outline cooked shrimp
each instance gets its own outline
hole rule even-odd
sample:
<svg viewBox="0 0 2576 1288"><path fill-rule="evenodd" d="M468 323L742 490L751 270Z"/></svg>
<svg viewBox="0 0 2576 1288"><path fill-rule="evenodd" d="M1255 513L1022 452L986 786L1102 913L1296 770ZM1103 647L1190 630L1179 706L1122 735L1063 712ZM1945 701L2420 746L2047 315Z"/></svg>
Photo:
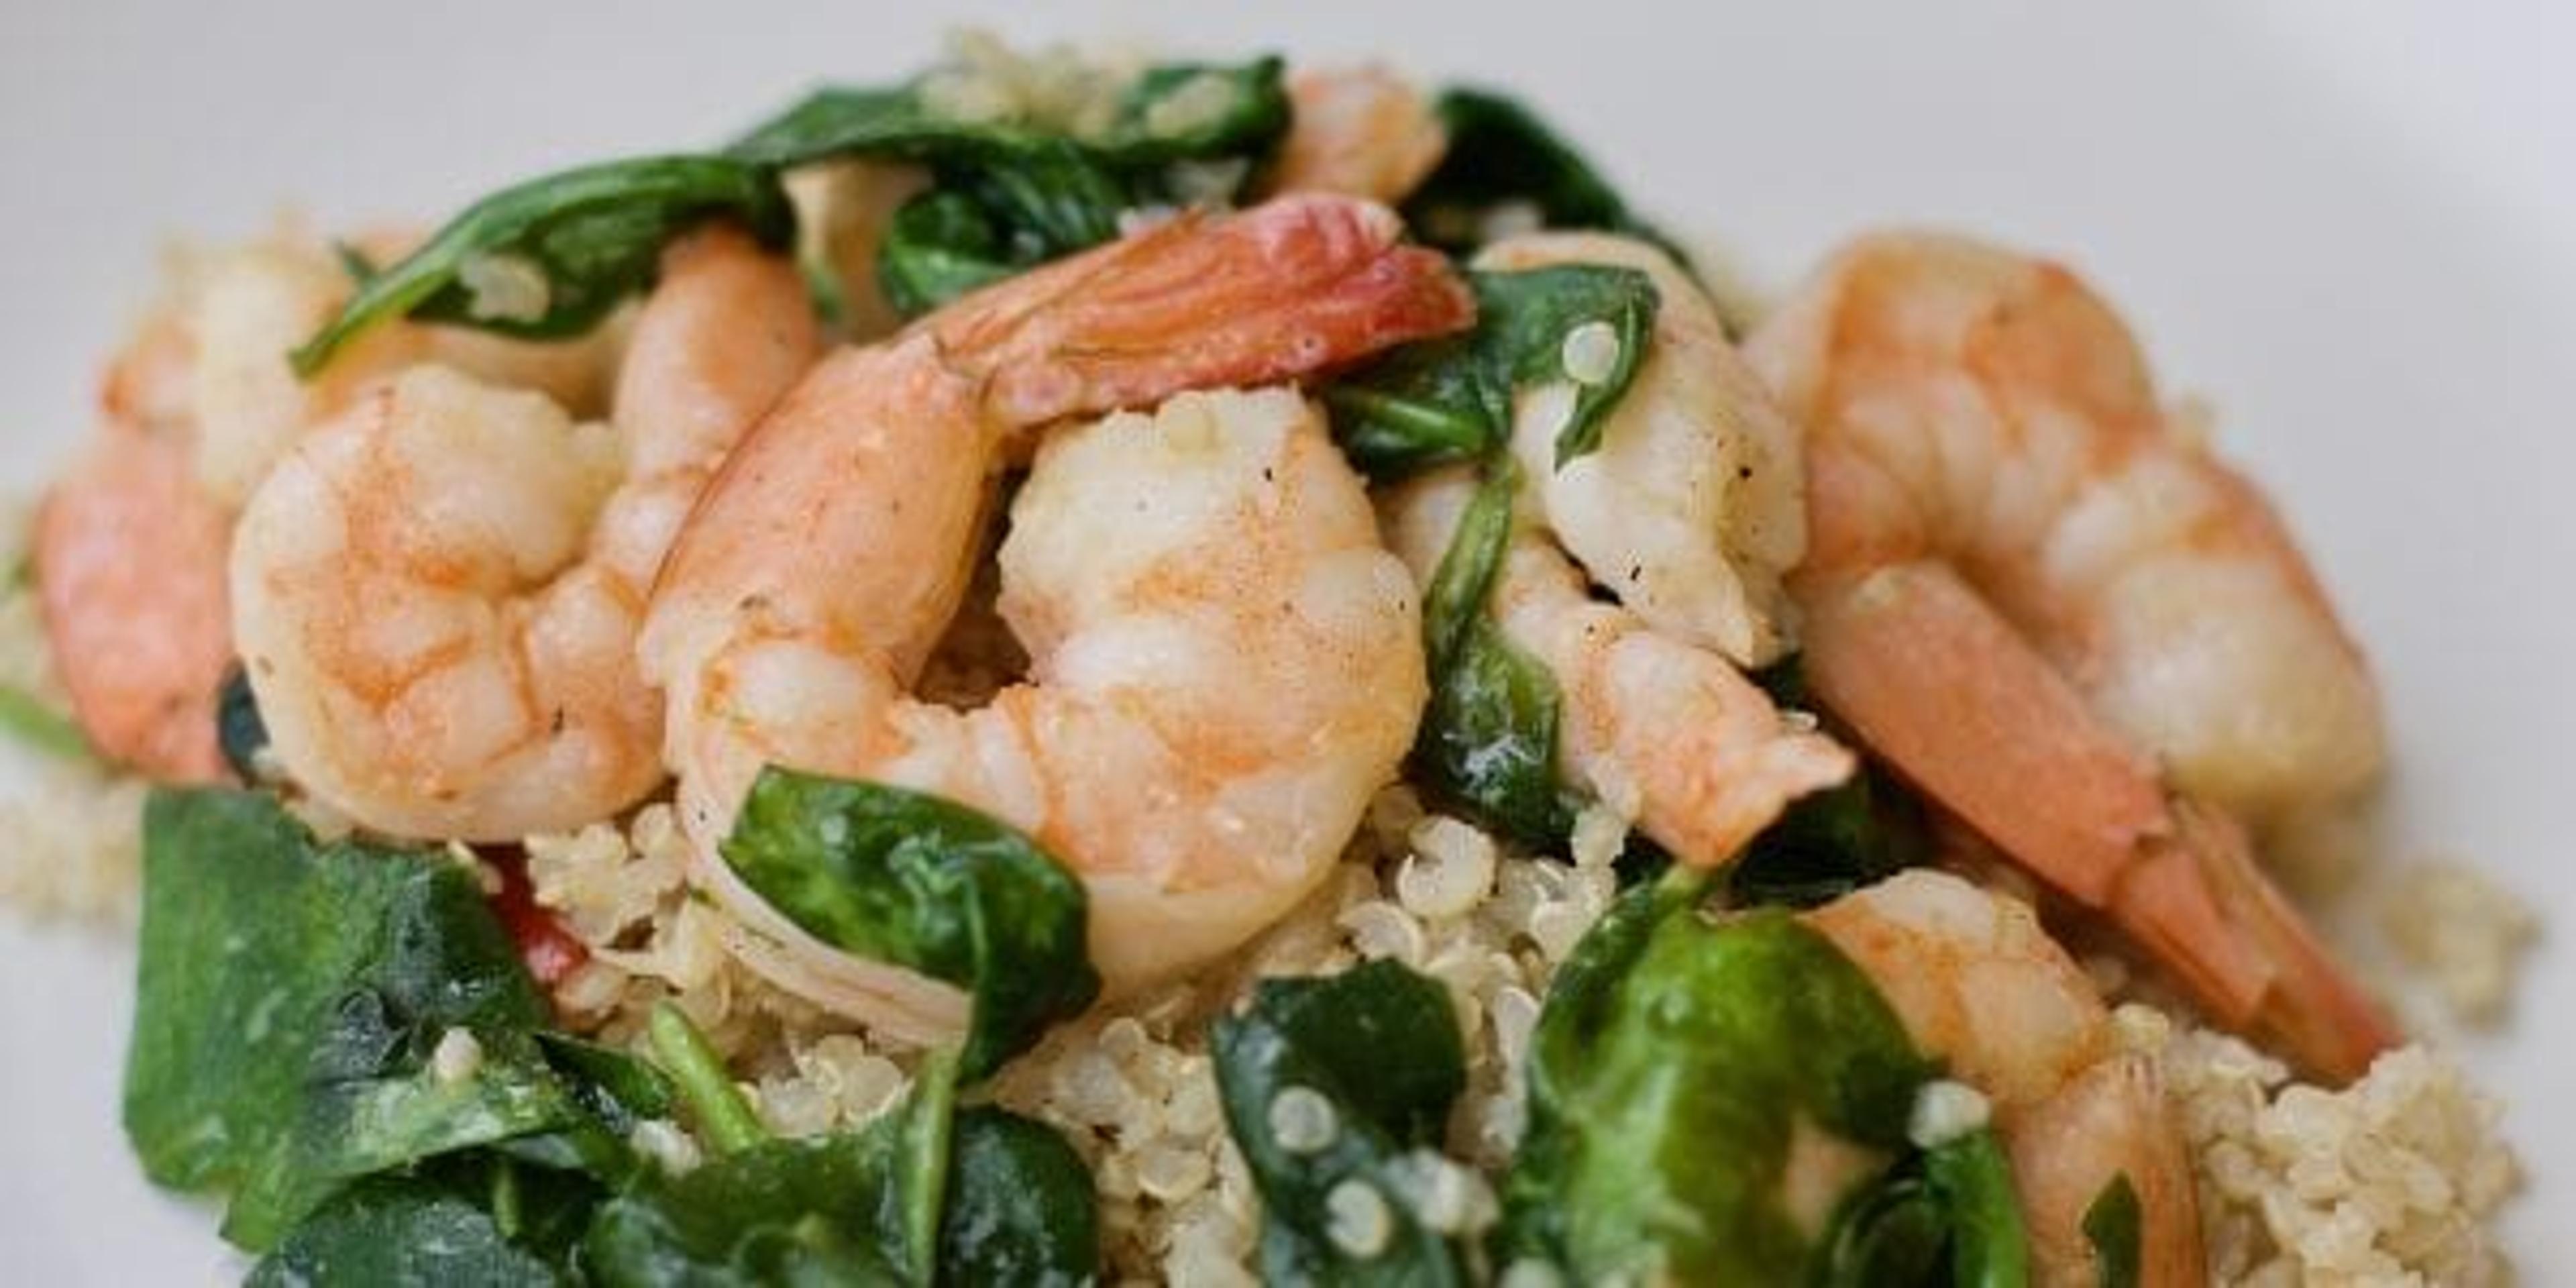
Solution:
<svg viewBox="0 0 2576 1288"><path fill-rule="evenodd" d="M785 987L893 1032L929 1037L955 1025L951 991L813 942L737 883L714 851L761 766L892 780L964 801L1029 832L1091 888L1090 952L1112 990L1183 968L1233 947L1290 906L1323 875L1409 743L1423 693L1416 604L1404 571L1379 548L1362 489L1305 405L1288 393L1178 399L1159 412L1060 432L1039 454L1002 554L1002 610L1033 657L1033 679L966 713L906 696L958 602L1004 455L1035 426L1209 386L1279 380L1466 323L1473 303L1436 254L1397 245L1401 225L1382 207L1306 196L1219 218L1192 214L965 297L882 345L841 351L818 367L734 454L676 545L642 640L645 673L669 695L668 750L702 882L754 930L735 950Z"/></svg>
<svg viewBox="0 0 2576 1288"><path fill-rule="evenodd" d="M1780 579L1805 553L1803 476L1797 430L1731 345L1709 296L1661 250L1634 238L1582 232L1527 234L1493 244L1477 256L1478 268L1515 271L1565 264L1604 264L1644 271L1661 298L1651 342L1626 393L1606 420L1598 449L1560 467L1555 464L1555 439L1574 403L1571 380L1548 383L1521 397L1514 413L1513 444L1543 523L1592 576L1649 625L1680 642L1714 649L1741 667L1776 661L1792 641L1791 609Z"/></svg>
<svg viewBox="0 0 2576 1288"><path fill-rule="evenodd" d="M105 422L88 458L53 487L36 521L33 549L38 590L54 658L80 727L100 754L155 778L187 782L218 782L226 773L216 734L215 711L220 683L232 660L223 571L228 516L194 484L186 442L170 433L113 417Z"/></svg>
<svg viewBox="0 0 2576 1288"><path fill-rule="evenodd" d="M1275 190L1331 192L1395 203L1411 193L1437 166L1447 147L1446 131L1429 104L1407 80L1375 64L1356 67L1307 70L1296 75L1289 85L1294 115L1272 182Z"/></svg>
<svg viewBox="0 0 2576 1288"><path fill-rule="evenodd" d="M2045 934L2027 905L1932 870L1916 868L1803 915L1874 980L1920 1050L1947 1062L1952 1076L1985 1094L2012 1165L2040 1283L2089 1286L2100 1279L2082 1219L2106 1186L2125 1175L2140 1200L2143 1259L2140 1282L2147 1285L2200 1285L2205 1279L2191 1168L2151 1059L2118 1051L2102 1001L2079 967Z"/></svg>
<svg viewBox="0 0 2576 1288"><path fill-rule="evenodd" d="M1643 831L1683 861L1698 866L1724 865L1793 799L1847 778L1854 760L1827 736L1790 726L1765 693L1716 653L1675 638L1619 606L1595 600L1575 566L1538 531L1525 512L1520 515L1492 594L1491 611L1506 637L1548 668L1561 692L1559 768L1564 779L1632 815ZM1415 479L1390 493L1382 505L1391 545L1426 585L1447 549L1475 483L1463 468Z"/></svg>
<svg viewBox="0 0 2576 1288"><path fill-rule="evenodd" d="M432 327L393 326L366 337L314 383L298 381L285 354L337 309L352 287L321 243L288 230L241 246L179 256L171 296L148 316L103 382L101 424L89 460L51 490L36 532L36 569L53 654L84 731L101 753L157 778L208 782L224 774L213 723L218 686L234 655L225 571L232 513L299 435L412 361L436 355L578 396L604 365L605 341L539 345Z"/></svg>
<svg viewBox="0 0 2576 1288"><path fill-rule="evenodd" d="M364 825L398 835L484 840L580 826L631 803L659 782L659 704L636 673L633 650L646 596L676 527L721 453L802 372L817 339L797 272L732 229L707 229L667 250L663 280L644 308L618 392L616 427L576 422L544 394L489 385L434 363L411 367L335 421L304 436L254 493L235 532L231 571L235 631L276 755L297 783Z"/></svg>
<svg viewBox="0 0 2576 1288"><path fill-rule="evenodd" d="M1806 673L1825 704L1924 789L2062 892L2106 913L2165 963L2222 1022L2266 1028L2314 1072L2353 1077L2394 1037L2387 1019L2329 959L2255 869L2240 834L2209 822L2199 800L2252 817L2349 793L2374 773L2382 750L2375 689L2313 574L2253 487L2163 421L2137 349L2110 310L2064 270L1955 239L1890 235L1853 246L1755 336L1749 354L1807 430L1810 553L1790 583L1806 612Z"/></svg>

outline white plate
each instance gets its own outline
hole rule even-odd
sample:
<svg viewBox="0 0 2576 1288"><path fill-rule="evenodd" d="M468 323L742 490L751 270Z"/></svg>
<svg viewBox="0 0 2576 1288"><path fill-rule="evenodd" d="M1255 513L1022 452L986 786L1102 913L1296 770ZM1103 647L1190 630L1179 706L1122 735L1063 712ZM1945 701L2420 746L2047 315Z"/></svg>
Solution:
<svg viewBox="0 0 2576 1288"><path fill-rule="evenodd" d="M2126 10L2001 3L1941 7L1685 6L1574 0L1509 14L1376 1L1257 8L1176 1L1162 6L1056 3L1023 20L992 4L979 20L1022 37L1105 34L1217 54L1274 47L1476 77L1530 94L1677 233L1727 248L1757 279L1779 285L1849 231L1883 221L1936 221L2062 252L2104 285L2144 333L2170 390L2204 393L2222 409L2222 434L2289 511L2382 670L2398 746L2391 825L2401 849L2434 849L2485 863L2563 923L2575 909L2555 871L2567 791L2558 739L2576 724L2576 603L2562 591L2576 546L2576 419L2576 95L2556 61L2576 44L2570 10L2371 12L2323 3ZM484 188L562 163L716 141L817 78L886 78L932 54L940 27L974 16L908 4L228 4L11 5L0 35L1 469L18 490L45 478L82 432L95 368L149 288L157 242L171 234L242 235L289 202L333 221L443 213ZM201 1210L151 1193L125 1154L114 1111L132 958L120 942L0 921L1 1280L34 1283L196 1283L234 1272ZM2576 1051L2545 1011L2569 983L2566 954L2543 948L2525 980L2521 1031L2471 1050L2482 1076L2513 1101L2509 1127L2536 1177L2509 1228L2533 1281L2576 1279L2576 1241L2544 1221L2576 1200L2551 1163L2576 1154L2576 1110L2546 1082Z"/></svg>

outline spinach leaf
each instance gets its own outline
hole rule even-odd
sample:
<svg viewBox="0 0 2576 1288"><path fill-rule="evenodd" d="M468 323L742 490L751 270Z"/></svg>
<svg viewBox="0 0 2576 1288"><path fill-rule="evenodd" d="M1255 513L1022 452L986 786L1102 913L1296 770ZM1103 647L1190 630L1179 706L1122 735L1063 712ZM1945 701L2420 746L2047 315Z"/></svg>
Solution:
<svg viewBox="0 0 2576 1288"><path fill-rule="evenodd" d="M1108 127L1091 138L1026 120L967 121L943 113L926 101L921 80L895 88L828 87L813 93L733 142L726 154L753 164L784 168L837 158L860 157L931 163L977 163L1000 169L1033 153L1064 147L1104 172L1130 172L1180 161L1266 153L1286 134L1292 111L1283 80L1283 62L1273 55L1237 65L1167 64L1147 69L1128 90Z"/></svg>
<svg viewBox="0 0 2576 1288"><path fill-rule="evenodd" d="M974 1010L961 1059L965 1078L977 1081L1035 1042L1048 1026L1087 1008L1101 985L1086 953L1087 898L1082 884L1026 837L994 819L947 800L879 784L839 781L771 767L758 778L721 853L748 884L799 926L841 949L896 964L971 990Z"/></svg>
<svg viewBox="0 0 2576 1288"><path fill-rule="evenodd" d="M1417 1166L1416 1152L1434 1148L1447 1112L1465 1086L1464 1056L1452 1005L1443 986L1391 960L1378 960L1328 978L1263 980L1242 1012L1216 1022L1212 1046L1229 1131L1250 1167L1264 1202L1263 1275L1267 1283L1451 1284L1469 1281L1467 1250L1423 1221L1404 1197L1411 1191L1401 1170ZM1346 1222L1354 1205L1373 1250L1356 1255L1332 1234L1339 1206Z"/></svg>
<svg viewBox="0 0 2576 1288"><path fill-rule="evenodd" d="M540 1041L546 1008L470 872L444 857L347 841L319 843L267 795L231 791L162 789L146 805L141 957L124 1092L126 1130L150 1177L174 1188L234 1188L225 1236L258 1251L348 1183L442 1154L504 1144L527 1159L618 1178L634 1167L621 1137L632 1113L656 1111L651 1078L617 1055ZM432 1058L442 1041L470 1041L468 1068Z"/></svg>
<svg viewBox="0 0 2576 1288"><path fill-rule="evenodd" d="M347 342L376 323L399 317L461 323L525 338L563 338L589 329L621 300L651 284L663 245L688 226L715 217L736 218L769 245L784 246L793 231L793 214L774 170L722 156L673 155L616 161L569 170L514 185L476 202L405 259L364 279L343 310L291 356L296 373L310 378ZM493 288L486 274L510 280L508 289Z"/></svg>
<svg viewBox="0 0 2576 1288"><path fill-rule="evenodd" d="M1096 1281L1101 1261L1096 1200L1090 1173L1070 1144L1051 1128L988 1106L961 1110L954 1127L945 1206L938 1239L941 1283L1029 1285L1033 1288L1068 1288Z"/></svg>
<svg viewBox="0 0 2576 1288"><path fill-rule="evenodd" d="M59 758L73 760L97 760L97 754L76 721L26 690L0 683L0 731L37 751Z"/></svg>
<svg viewBox="0 0 2576 1288"><path fill-rule="evenodd" d="M956 1110L954 1059L937 1055L926 1061L905 1104L862 1130L802 1140L766 1139L718 1157L681 1177L647 1180L604 1206L583 1241L584 1266L603 1285L692 1285L1014 1283L1090 1283L1099 1263L1096 1204L1089 1175L1072 1148L1049 1128L992 1108Z"/></svg>
<svg viewBox="0 0 2576 1288"><path fill-rule="evenodd" d="M901 1261L899 1235L883 1227L881 1207L896 1169L891 1118L862 1133L771 1141L711 1160L674 1179L651 1181L606 1203L592 1223L582 1243L582 1262L600 1285L762 1285L782 1283L896 1285L917 1282Z"/></svg>
<svg viewBox="0 0 2576 1288"><path fill-rule="evenodd" d="M1144 206L1236 197L1288 127L1290 108L1276 57L1234 66L1179 64L1151 68L1130 87L1106 127L1088 136L1027 120L965 121L940 113L922 81L898 88L828 88L813 94L734 143L730 156L769 166L793 166L836 157L866 157L919 162L931 169L933 185L898 211L878 257L879 282L897 311L915 316L982 285L1116 236L1122 213Z"/></svg>
<svg viewBox="0 0 2576 1288"><path fill-rule="evenodd" d="M1525 206L1544 227L1601 229L1644 235L1670 248L1670 244L1637 219L1624 199L1606 182L1588 160L1516 99L1490 91L1462 86L1445 92L1436 105L1450 139L1441 163L1405 204L1406 219L1428 243L1455 252L1470 250L1485 241L1489 217L1506 206Z"/></svg>
<svg viewBox="0 0 2576 1288"><path fill-rule="evenodd" d="M2025 1229L2006 1159L1991 1131L1981 1129L1934 1147L1890 1170L1841 1205L1809 1281L1819 1288L1877 1288L1908 1285L1923 1288L2025 1288L2030 1279Z"/></svg>
<svg viewBox="0 0 2576 1288"><path fill-rule="evenodd" d="M1479 458L1504 447L1511 437L1515 394L1534 385L1571 380L1575 390L1570 410L1554 441L1558 467L1597 448L1606 417L1626 392L1651 340L1660 297L1647 274L1624 266L1573 264L1509 272L1469 271L1464 275L1477 300L1477 323L1470 332L1408 345L1323 391L1337 437L1357 465L1377 478L1399 476L1440 462ZM1567 370L1568 339L1586 328L1605 328L1617 344L1608 370L1589 382L1573 381Z"/></svg>
<svg viewBox="0 0 2576 1288"><path fill-rule="evenodd" d="M1926 1150L1922 1157L1924 1173L1945 1217L1951 1250L1949 1282L1957 1288L2025 1288L2030 1279L2027 1234L2007 1158L1991 1130L1977 1130Z"/></svg>
<svg viewBox="0 0 2576 1288"><path fill-rule="evenodd" d="M1515 472L1507 460L1497 463L1463 514L1424 597L1424 629L1432 692L1412 757L1431 784L1525 844L1539 848L1561 842L1570 832L1578 805L1559 784L1556 771L1561 695L1546 667L1511 643L1485 610L1511 538Z"/></svg>
<svg viewBox="0 0 2576 1288"><path fill-rule="evenodd" d="M1780 1189L1796 1134L1816 1131L1866 1149L1899 1152L1914 1093L1932 1071L1870 981L1823 937L1780 910L1766 908L1713 924L1697 911L1708 879L1678 872L1627 893L1581 944L1552 988L1535 1034L1528 1071L1529 1126L1507 1182L1503 1254L1555 1262L1581 1281L1660 1276L1688 1282L1793 1282L1804 1274L1817 1249L1781 1205Z"/></svg>
<svg viewBox="0 0 2576 1288"><path fill-rule="evenodd" d="M1797 908L1814 907L1924 861L1919 806L1903 786L1869 766L1838 786L1793 801L1777 820L1756 837L1727 874L1732 898L1738 904L1777 904Z"/></svg>
<svg viewBox="0 0 2576 1288"><path fill-rule="evenodd" d="M539 1288L582 1283L568 1258L599 1194L586 1179L553 1172L531 1172L505 1159L485 1157L439 1160L412 1174L373 1177L338 1194L285 1237L246 1277L248 1288L438 1288L453 1284Z"/></svg>
<svg viewBox="0 0 2576 1288"><path fill-rule="evenodd" d="M2139 1197L2126 1172L2116 1175L2088 1206L2081 1227L2093 1250L2096 1263L2098 1288L2134 1288L2140 1282L2142 1261L2141 1208Z"/></svg>
<svg viewBox="0 0 2576 1288"><path fill-rule="evenodd" d="M1814 907L1928 859L1929 843L1920 800L1901 782L1871 763L1840 785L1795 800L1772 825L1759 834L1728 872L1730 897L1737 904L1778 904L1798 908ZM1751 675L1782 709L1816 710L1797 657L1793 655Z"/></svg>

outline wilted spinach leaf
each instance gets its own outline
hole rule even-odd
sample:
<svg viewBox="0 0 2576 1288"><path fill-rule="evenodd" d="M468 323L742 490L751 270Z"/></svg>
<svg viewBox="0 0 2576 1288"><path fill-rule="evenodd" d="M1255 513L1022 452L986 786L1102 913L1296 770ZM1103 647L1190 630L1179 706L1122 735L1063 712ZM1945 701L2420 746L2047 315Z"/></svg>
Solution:
<svg viewBox="0 0 2576 1288"><path fill-rule="evenodd" d="M930 169L933 185L899 210L879 252L878 275L888 301L907 316L924 312L979 286L1116 236L1120 214L1139 207L1215 198L1232 200L1288 127L1290 108L1276 57L1234 66L1175 64L1149 69L1129 89L1112 121L1088 137L1026 120L964 121L939 112L921 82L895 88L831 88L816 92L734 143L729 155L764 165L792 166L838 157L864 157L918 162Z"/></svg>
<svg viewBox="0 0 2576 1288"><path fill-rule="evenodd" d="M1469 1281L1465 1249L1422 1222L1408 1204L1401 1169L1418 1165L1418 1152L1435 1150L1442 1123L1465 1084L1464 1055L1446 988L1392 960L1378 960L1327 978L1262 980L1242 1012L1215 1023L1212 1046L1229 1131L1250 1167L1264 1202L1262 1264L1264 1281L1275 1284L1455 1284ZM1385 1238L1373 1255L1355 1256L1330 1236L1335 1189L1356 1186L1385 1213Z"/></svg>
<svg viewBox="0 0 2576 1288"><path fill-rule="evenodd" d="M940 1225L939 1278L942 1283L1027 1285L1031 1288L1071 1288L1096 1281L1100 1265L1097 1204L1091 1176L1073 1147L1048 1126L987 1106L960 1110L952 1134L946 1202Z"/></svg>
<svg viewBox="0 0 2576 1288"><path fill-rule="evenodd" d="M936 1056L925 1063L905 1104L859 1131L801 1140L765 1140L717 1158L680 1177L648 1180L603 1207L584 1241L584 1264L601 1285L761 1285L787 1283L930 1285L937 1283L1084 1284L1098 1271L1096 1204L1088 1173L1069 1145L1047 1127L991 1108L956 1110L954 1060Z"/></svg>
<svg viewBox="0 0 2576 1288"><path fill-rule="evenodd" d="M2005 1157L1990 1130L1979 1129L1932 1148L1896 1166L1844 1202L1819 1252L1818 1265L1808 1281L1822 1288L2023 1288L2029 1282L2027 1236Z"/></svg>
<svg viewBox="0 0 2576 1288"><path fill-rule="evenodd" d="M1780 1190L1795 1130L1821 1132L1862 1147L1901 1152L1913 1095L1934 1069L1914 1051L1900 1022L1865 976L1820 935L1780 910L1759 910L1714 924L1698 913L1707 878L1681 870L1626 894L1585 939L1549 991L1528 1062L1529 1126L1507 1184L1504 1255L1554 1261L1583 1283L1628 1276L1698 1282L1797 1283L1817 1251L1782 1206Z"/></svg>
<svg viewBox="0 0 2576 1288"><path fill-rule="evenodd" d="M759 777L720 852L749 885L800 927L843 950L902 966L971 990L974 1010L960 1062L967 1080L978 1080L1036 1041L1047 1027L1088 1007L1101 983L1086 954L1087 897L1081 883L1027 838L1004 824L953 802L885 785L835 780L772 767Z"/></svg>
<svg viewBox="0 0 2576 1288"><path fill-rule="evenodd" d="M1864 766L1843 784L1799 798L1751 842L1728 873L1730 896L1738 904L1778 904L1798 908L1813 907L1926 861L1928 848L1921 803L1903 783L1873 764ZM1751 675L1782 709L1814 710L1817 705L1808 690L1797 658L1792 656Z"/></svg>
<svg viewBox="0 0 2576 1288"><path fill-rule="evenodd" d="M1415 762L1436 787L1525 844L1540 848L1561 842L1571 829L1577 806L1558 782L1556 769L1560 693L1545 666L1507 640L1486 609L1510 541L1515 473L1507 460L1498 462L1464 512L1424 597L1424 629L1432 692L1413 753Z"/></svg>
<svg viewBox="0 0 2576 1288"><path fill-rule="evenodd" d="M1560 466L1596 448L1606 416L1626 392L1650 342L1660 297L1645 273L1623 266L1571 264L1508 272L1470 271L1464 275L1477 300L1477 323L1469 333L1406 345L1324 391L1337 438L1358 466L1377 477L1397 476L1446 461L1481 458L1505 446L1511 437L1515 394L1534 385L1566 380L1566 339L1587 326L1605 326L1617 344L1609 372L1591 383L1576 382L1570 413L1556 435L1555 461Z"/></svg>
<svg viewBox="0 0 2576 1288"><path fill-rule="evenodd" d="M1599 229L1644 235L1669 247L1669 243L1637 219L1626 202L1586 159L1518 100L1492 91L1461 87L1444 92L1436 106L1450 139L1441 163L1405 203L1407 220L1427 242L1454 252L1469 251L1485 241L1488 217L1510 204L1526 207L1543 227Z"/></svg>
<svg viewBox="0 0 2576 1288"><path fill-rule="evenodd" d="M663 245L687 227L711 218L733 217L771 246L785 246L793 231L793 214L774 170L727 157L675 155L617 161L577 168L514 185L476 202L405 259L360 281L359 289L336 317L291 356L296 372L308 377L319 371L342 345L378 322L404 317L465 324L526 338L559 338L586 331L625 297L651 284ZM494 270L527 278L516 285L524 300L478 288L478 274Z"/></svg>
<svg viewBox="0 0 2576 1288"><path fill-rule="evenodd" d="M125 1127L150 1177L174 1188L235 1188L225 1236L258 1251L310 1210L351 1181L453 1151L505 1145L529 1160L614 1177L632 1168L621 1135L633 1112L657 1112L651 1078L614 1053L539 1040L545 1007L471 873L444 857L347 841L320 843L265 794L163 789L146 805L144 902L137 1000L125 1082ZM471 1035L480 1056L466 1077L440 1077L430 1055L451 1030Z"/></svg>
<svg viewBox="0 0 2576 1288"><path fill-rule="evenodd" d="M369 1178L338 1194L292 1231L245 1279L250 1288L442 1288L463 1283L497 1288L546 1288L583 1282L569 1264L569 1254L599 1197L596 1186L583 1177L525 1168L494 1155L437 1160L412 1173Z"/></svg>

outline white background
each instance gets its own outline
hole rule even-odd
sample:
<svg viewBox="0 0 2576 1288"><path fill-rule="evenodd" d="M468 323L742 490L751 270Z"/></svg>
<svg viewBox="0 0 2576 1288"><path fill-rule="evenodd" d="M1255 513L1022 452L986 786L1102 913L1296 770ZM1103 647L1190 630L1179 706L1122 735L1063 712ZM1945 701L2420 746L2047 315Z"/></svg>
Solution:
<svg viewBox="0 0 2576 1288"><path fill-rule="evenodd" d="M164 237L244 235L290 202L333 222L442 213L502 181L610 154L713 144L820 78L885 79L931 56L943 26L975 20L1022 38L1102 34L1219 56L1267 48L1331 57L1382 56L1427 75L1467 74L1529 93L1666 225L1776 288L1853 229L1891 221L1938 221L2050 249L2083 267L2139 325L2170 391L2206 394L2221 408L2223 441L2273 487L2380 665L2399 747L2387 830L2399 852L2445 851L2489 865L2567 925L2565 740L2576 721L2576 609L2566 592L2576 537L2576 125L2576 10L2530 6L2176 5L1693 5L1567 0L1546 5L1051 3L1014 18L1002 5L372 3L8 4L0 30L0 476L22 490L56 467L83 429L95 366L143 300ZM194 1284L236 1273L198 1209L151 1194L125 1155L113 1116L132 958L111 936L25 929L0 917L0 1281ZM2555 1167L2576 1152L2576 1115L2548 1080L2576 1051L2549 1015L2568 983L2565 954L2545 946L2525 984L2519 1032L2470 1053L2513 1104L2510 1124L2536 1179L2509 1228L2531 1281L2576 1279L2576 1235L2550 1225L2575 1196Z"/></svg>

